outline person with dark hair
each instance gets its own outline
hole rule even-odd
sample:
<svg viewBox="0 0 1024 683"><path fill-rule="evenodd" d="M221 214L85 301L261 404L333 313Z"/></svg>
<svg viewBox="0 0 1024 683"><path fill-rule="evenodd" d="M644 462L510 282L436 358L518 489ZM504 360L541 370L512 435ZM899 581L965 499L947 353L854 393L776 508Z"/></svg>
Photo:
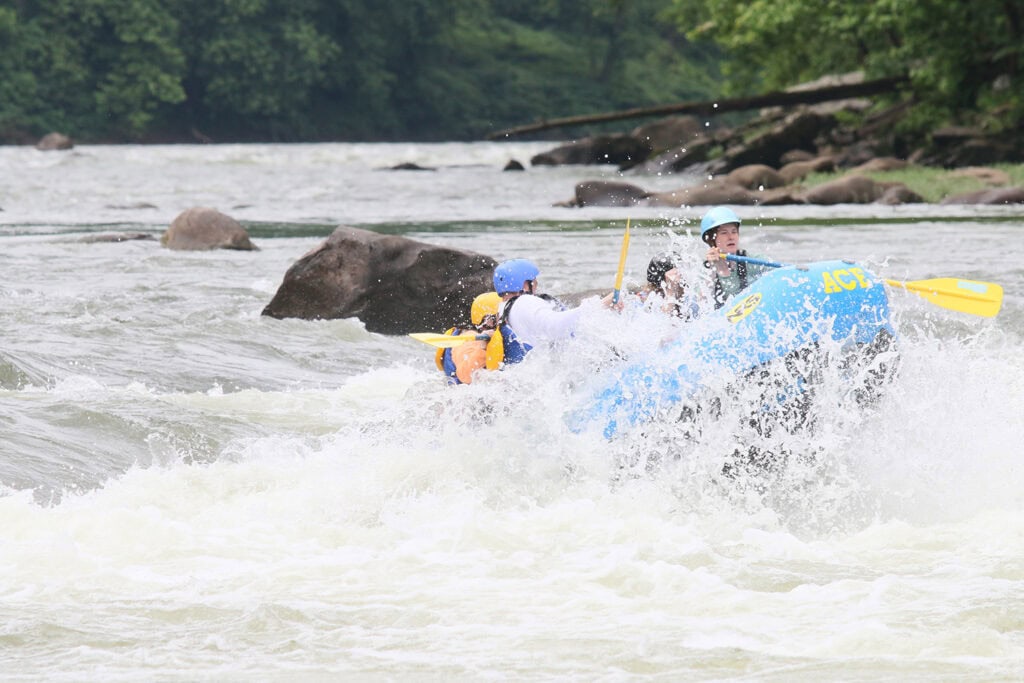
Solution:
<svg viewBox="0 0 1024 683"><path fill-rule="evenodd" d="M713 291L712 296L715 308L721 308L728 298L743 290L770 268L765 266L729 261L724 258L728 253L747 257L747 252L739 249L740 228L741 220L730 208L723 206L718 206L709 210L703 217L701 223L701 238L708 245L709 249L705 257L704 265L711 270Z"/></svg>
<svg viewBox="0 0 1024 683"><path fill-rule="evenodd" d="M645 284L639 293L640 300L653 308L685 320L695 319L699 314L697 303L689 293L688 288L673 258L667 254L653 257L648 265Z"/></svg>

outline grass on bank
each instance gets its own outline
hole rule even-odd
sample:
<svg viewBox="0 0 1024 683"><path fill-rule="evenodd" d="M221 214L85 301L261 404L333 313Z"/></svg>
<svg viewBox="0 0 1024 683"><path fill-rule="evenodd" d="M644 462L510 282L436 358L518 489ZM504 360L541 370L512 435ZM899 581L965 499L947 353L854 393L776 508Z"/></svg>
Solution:
<svg viewBox="0 0 1024 683"><path fill-rule="evenodd" d="M904 169L882 172L868 172L863 174L879 182L901 182L931 203L936 203L946 197L994 187L975 178L954 176L956 169L948 169L920 166L910 166ZM995 164L989 167L1007 173L1010 178L1009 186L1024 185L1024 164ZM839 171L831 173L817 173L807 176L802 183L806 187L813 187L845 175L850 171Z"/></svg>

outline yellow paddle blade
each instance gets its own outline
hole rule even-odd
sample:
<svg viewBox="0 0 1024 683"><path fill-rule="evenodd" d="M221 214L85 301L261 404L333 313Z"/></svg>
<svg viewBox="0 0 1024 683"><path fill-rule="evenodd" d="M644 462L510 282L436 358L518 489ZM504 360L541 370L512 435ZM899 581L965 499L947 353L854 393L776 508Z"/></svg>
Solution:
<svg viewBox="0 0 1024 683"><path fill-rule="evenodd" d="M460 345L468 341L474 340L478 338L478 334L472 333L457 335L448 335L433 333L410 333L409 336L417 340L438 348L452 348ZM488 338L484 335L483 339Z"/></svg>
<svg viewBox="0 0 1024 683"><path fill-rule="evenodd" d="M993 317L997 315L1001 306L1003 295L1002 287L996 284L955 278L938 278L922 281L902 282L891 280L885 280L886 284L911 291L932 303L948 309L983 317Z"/></svg>
<svg viewBox="0 0 1024 683"><path fill-rule="evenodd" d="M620 257L614 285L613 303L617 303L621 289L625 266L627 258L630 236L630 219L627 218L626 227L620 252Z"/></svg>

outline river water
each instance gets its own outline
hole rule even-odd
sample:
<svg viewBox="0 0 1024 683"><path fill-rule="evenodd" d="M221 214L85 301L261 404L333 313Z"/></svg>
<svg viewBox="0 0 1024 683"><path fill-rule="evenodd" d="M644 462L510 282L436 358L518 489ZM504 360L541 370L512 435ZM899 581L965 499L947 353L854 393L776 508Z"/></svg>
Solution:
<svg viewBox="0 0 1024 683"><path fill-rule="evenodd" d="M531 143L79 147L62 153L0 147L0 678L11 680L547 680L1012 680L1024 676L1024 358L1024 268L1020 261L1024 210L1017 207L742 207L744 248L783 262L852 258L886 278L908 280L957 276L1002 284L1005 310L992 320L944 310L906 293L889 292L902 352L902 370L878 404L860 411L837 405L795 450L815 453L814 464L760 486L719 476L722 454L752 439L722 430L683 448L668 425L612 441L567 429L564 418L586 376L603 368L595 349L612 342L637 353L653 342L642 327L599 310L573 344L466 387L446 390L429 348L410 339L367 333L358 321L271 320L259 316L289 266L343 223L506 258L527 256L541 263L543 287L555 294L611 286L626 218L634 223L626 280L639 283L650 255L671 247L695 264L701 253L691 232L701 210L555 208L582 178L616 178L611 168L541 168L502 172L509 158L523 161L550 145ZM179 211L212 205L245 223L259 252L170 252L154 240L91 241L97 234L138 233L157 238ZM672 189L684 179L626 178L649 189ZM383 170L406 161L434 171Z"/></svg>

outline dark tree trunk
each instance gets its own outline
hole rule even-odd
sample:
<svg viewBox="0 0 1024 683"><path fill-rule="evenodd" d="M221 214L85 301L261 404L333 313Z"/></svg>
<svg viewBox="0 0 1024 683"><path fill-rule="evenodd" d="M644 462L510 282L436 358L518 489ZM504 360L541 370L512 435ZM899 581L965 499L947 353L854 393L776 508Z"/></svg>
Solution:
<svg viewBox="0 0 1024 683"><path fill-rule="evenodd" d="M859 83L833 86L812 90L770 93L749 97L672 104L548 120L502 130L488 135L489 141L554 128L646 117L655 117L679 114L709 115L767 107L809 104L867 96L893 92L908 81L907 76L898 76Z"/></svg>

